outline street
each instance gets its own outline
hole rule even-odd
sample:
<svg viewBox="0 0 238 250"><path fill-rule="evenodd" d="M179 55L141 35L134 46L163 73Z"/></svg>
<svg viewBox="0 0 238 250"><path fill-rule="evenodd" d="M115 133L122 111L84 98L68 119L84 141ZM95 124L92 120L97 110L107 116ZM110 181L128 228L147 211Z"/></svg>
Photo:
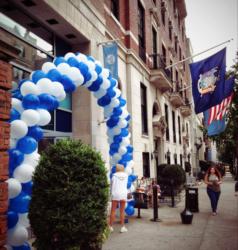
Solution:
<svg viewBox="0 0 238 250"><path fill-rule="evenodd" d="M141 219L136 218L137 210L134 217L129 219L129 225L127 223L128 233L119 234L120 226L118 223L114 227L114 231L104 245L102 250L115 250L119 249L134 250L140 250L144 249L153 250L207 250L211 249L222 250L238 250L238 197L234 195L234 182L229 174L227 174L222 185L222 191L218 207L218 216L212 216L209 202L206 192L206 187L203 183L199 187L199 213L194 213L192 225L184 225L181 223L180 214L184 208L184 199L174 208L164 205L160 206L159 211L159 217L163 222L150 222L154 211L151 209L145 210L141 210Z"/></svg>

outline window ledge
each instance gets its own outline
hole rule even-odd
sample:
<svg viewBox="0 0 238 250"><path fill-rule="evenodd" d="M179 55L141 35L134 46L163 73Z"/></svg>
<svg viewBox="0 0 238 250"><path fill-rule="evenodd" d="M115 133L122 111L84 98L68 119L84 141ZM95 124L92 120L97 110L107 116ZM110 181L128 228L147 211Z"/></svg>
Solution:
<svg viewBox="0 0 238 250"><path fill-rule="evenodd" d="M147 134L142 134L141 137L147 139L149 139L149 135Z"/></svg>

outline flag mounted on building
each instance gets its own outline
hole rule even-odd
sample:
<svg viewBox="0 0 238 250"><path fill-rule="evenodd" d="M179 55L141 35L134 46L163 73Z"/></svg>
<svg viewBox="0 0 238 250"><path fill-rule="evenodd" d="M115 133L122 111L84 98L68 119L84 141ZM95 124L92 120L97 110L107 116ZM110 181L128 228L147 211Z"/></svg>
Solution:
<svg viewBox="0 0 238 250"><path fill-rule="evenodd" d="M225 48L213 55L203 60L190 64L190 69L192 81L192 89L195 109L195 113L199 113L205 111L214 106L220 103L223 99L227 97L227 95L224 90L225 90L225 79L226 57L226 48Z"/></svg>
<svg viewBox="0 0 238 250"><path fill-rule="evenodd" d="M117 54L118 50L118 46L116 42L112 42L103 45L104 65L105 68L109 69L111 74L112 74L112 77L118 80L118 56Z"/></svg>
<svg viewBox="0 0 238 250"><path fill-rule="evenodd" d="M205 124L207 128L208 134L208 136L217 135L224 131L226 127L226 115L232 101L234 95L233 91L234 83L234 77L229 78L231 79L226 80L225 87L225 93L230 95L224 99L222 101L220 104L214 106L208 110L204 112Z"/></svg>

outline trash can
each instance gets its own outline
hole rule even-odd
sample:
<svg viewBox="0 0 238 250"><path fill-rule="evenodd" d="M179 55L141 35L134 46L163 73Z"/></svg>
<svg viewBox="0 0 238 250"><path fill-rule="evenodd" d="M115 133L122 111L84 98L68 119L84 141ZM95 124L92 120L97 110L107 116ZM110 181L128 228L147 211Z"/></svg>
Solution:
<svg viewBox="0 0 238 250"><path fill-rule="evenodd" d="M192 212L199 212L199 208L198 195L198 188L196 188L188 187L186 190L186 208L190 210Z"/></svg>

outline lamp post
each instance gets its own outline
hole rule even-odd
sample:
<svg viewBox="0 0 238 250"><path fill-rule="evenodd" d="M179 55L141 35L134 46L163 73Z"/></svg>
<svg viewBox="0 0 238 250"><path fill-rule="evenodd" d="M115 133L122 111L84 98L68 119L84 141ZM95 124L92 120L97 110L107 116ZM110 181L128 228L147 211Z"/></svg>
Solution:
<svg viewBox="0 0 238 250"><path fill-rule="evenodd" d="M198 177L198 170L200 170L199 167L199 151L202 146L202 144L203 142L201 137L196 137L196 141L194 145L195 145L196 149L196 160L197 164L195 165L197 165L196 170L196 181Z"/></svg>

